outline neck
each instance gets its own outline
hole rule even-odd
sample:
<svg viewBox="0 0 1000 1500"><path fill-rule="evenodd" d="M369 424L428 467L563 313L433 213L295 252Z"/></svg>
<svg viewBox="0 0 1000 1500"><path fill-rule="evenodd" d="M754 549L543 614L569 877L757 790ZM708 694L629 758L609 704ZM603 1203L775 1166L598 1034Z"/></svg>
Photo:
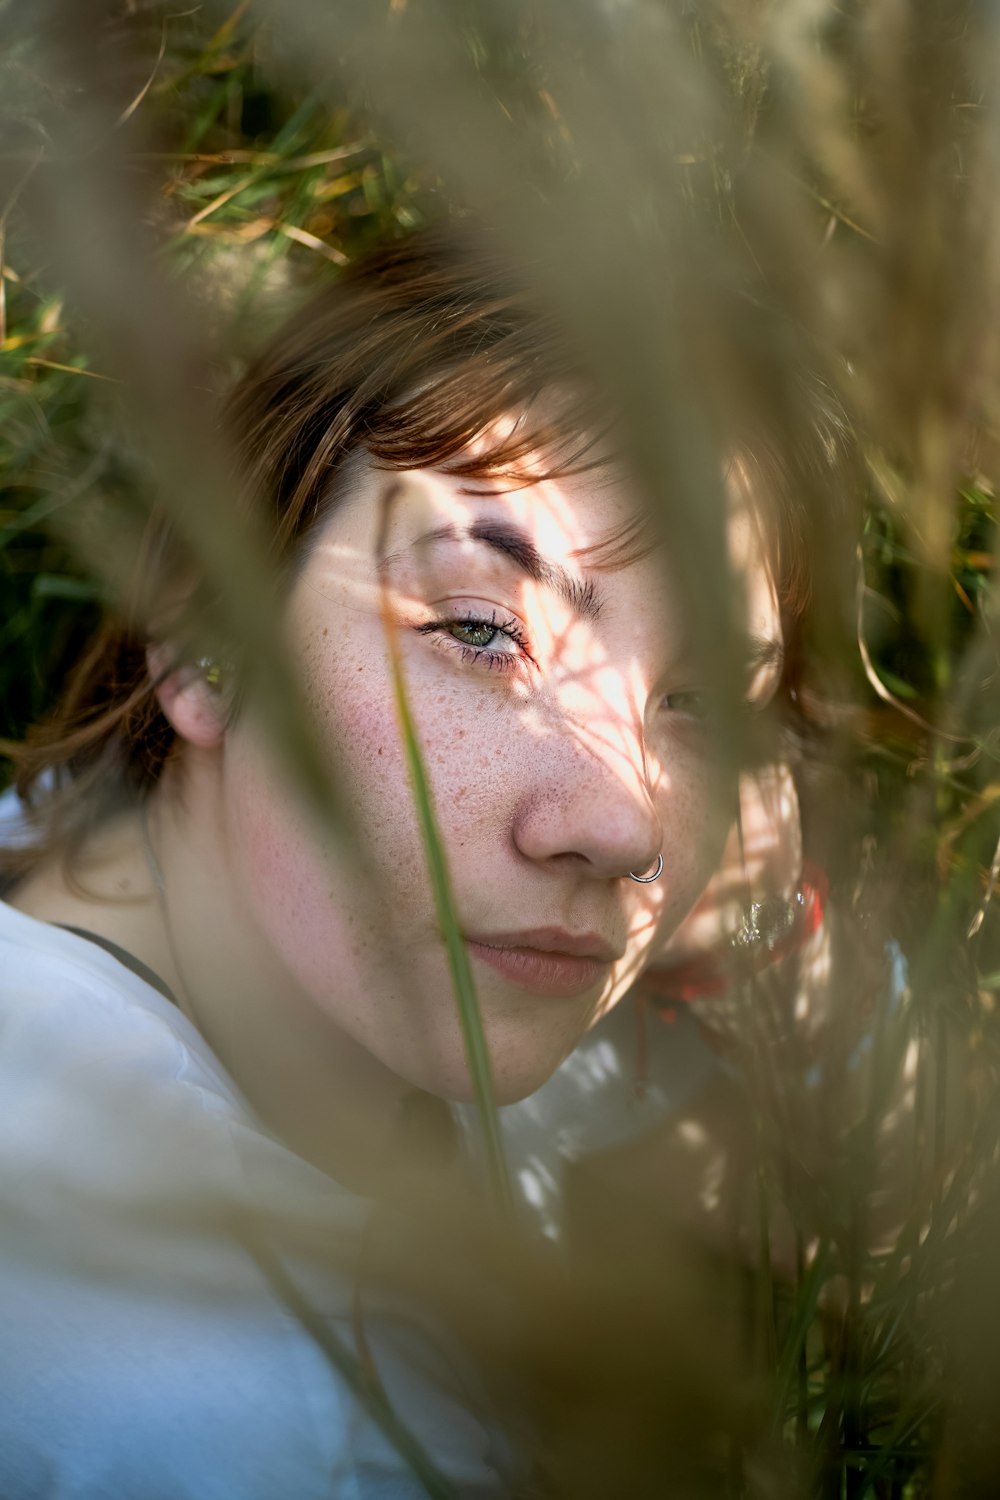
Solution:
<svg viewBox="0 0 1000 1500"><path fill-rule="evenodd" d="M406 1165L400 1129L414 1090L338 1027L330 1016L303 993L283 969L241 901L239 882L234 878L210 763L168 773L142 813L129 813L102 830L83 849L72 885L54 865L42 870L18 891L12 904L44 920L86 928L121 946L160 976L218 1058L259 1120L290 1148L352 1190L368 1194L382 1192Z"/></svg>
<svg viewBox="0 0 1000 1500"><path fill-rule="evenodd" d="M172 958L171 977L188 1004L189 1014L263 1123L301 1155L356 1191L374 1191L382 1184L397 1147L396 1135L403 1100L412 1090L334 1023L332 1017L304 994L277 959L241 897L241 884L233 868L211 762L194 766L182 785L177 778L167 779L151 804L148 827L154 884L160 886L161 923Z"/></svg>

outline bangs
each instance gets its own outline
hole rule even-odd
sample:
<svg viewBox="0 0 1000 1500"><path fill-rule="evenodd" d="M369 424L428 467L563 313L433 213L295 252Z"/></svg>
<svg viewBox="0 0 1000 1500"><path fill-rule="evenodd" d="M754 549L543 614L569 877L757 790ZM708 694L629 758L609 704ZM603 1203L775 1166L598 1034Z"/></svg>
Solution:
<svg viewBox="0 0 1000 1500"><path fill-rule="evenodd" d="M540 383L526 379L514 359L489 362L486 367L472 360L433 375L401 401L383 409L365 433L361 443L376 466L389 470L427 468L462 478L499 481L514 489L591 470L607 461L604 446L609 423L599 412L597 400L583 389L578 379L570 383L554 374Z"/></svg>

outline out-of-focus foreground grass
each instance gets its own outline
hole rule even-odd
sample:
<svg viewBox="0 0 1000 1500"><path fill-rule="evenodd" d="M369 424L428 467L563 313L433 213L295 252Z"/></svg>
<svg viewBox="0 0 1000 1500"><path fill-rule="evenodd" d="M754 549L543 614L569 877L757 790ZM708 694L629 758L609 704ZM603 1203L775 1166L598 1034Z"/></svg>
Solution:
<svg viewBox="0 0 1000 1500"><path fill-rule="evenodd" d="M989 9L943 0L858 7L785 0L769 7L537 0L529 4L276 0L175 12L164 5L0 1L0 735L15 737L49 705L105 594L115 596L150 502L174 503L194 549L218 575L239 632L250 578L213 487L212 398L292 300L378 239L468 209L499 225L513 263L528 267L623 410L629 461L660 506L706 630L726 615L717 431L743 421L807 451L818 408L837 414L826 466L793 468L813 576L790 704L808 851L830 877L833 933L825 1014L805 1045L749 1021L739 1050L754 1144L760 1236L752 1253L693 1267L656 1202L616 1198L616 1222L581 1208L582 1249L569 1269L471 1234L484 1286L513 1279L534 1313L510 1331L506 1300L434 1282L441 1246L428 1244L424 1293L452 1300L494 1362L509 1361L544 1421L553 1486L562 1495L994 1495L1000 1486L993 1394L1000 1385L997 1198L1000 807L996 564L998 187L1000 37Z"/></svg>

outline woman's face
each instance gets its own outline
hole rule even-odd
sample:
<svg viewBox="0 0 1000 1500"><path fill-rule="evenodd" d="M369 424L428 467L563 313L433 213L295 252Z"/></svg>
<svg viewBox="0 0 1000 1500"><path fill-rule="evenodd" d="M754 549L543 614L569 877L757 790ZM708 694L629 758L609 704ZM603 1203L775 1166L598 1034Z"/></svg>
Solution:
<svg viewBox="0 0 1000 1500"><path fill-rule="evenodd" d="M395 639L449 864L459 923L467 945L501 1103L529 1094L547 1078L592 1023L622 995L655 945L662 943L694 904L716 863L729 819L729 802L694 657L662 559L655 554L618 568L601 567L599 549L634 519L634 508L618 484L599 472L512 491L423 471L397 475L366 470L314 540L290 594L288 628L308 698L361 842L368 879L281 782L251 723L241 720L228 734L224 759L224 807L242 904L310 1001L393 1072L421 1088L455 1099L470 1096L461 1032L402 746L390 670L387 630ZM649 871L662 852L663 875L646 885L629 878Z"/></svg>

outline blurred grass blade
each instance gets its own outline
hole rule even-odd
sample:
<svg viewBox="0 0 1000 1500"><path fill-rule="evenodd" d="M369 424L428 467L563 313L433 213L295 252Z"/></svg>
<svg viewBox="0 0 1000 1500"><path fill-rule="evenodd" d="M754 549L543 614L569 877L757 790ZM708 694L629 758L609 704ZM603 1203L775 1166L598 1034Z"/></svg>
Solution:
<svg viewBox="0 0 1000 1500"><path fill-rule="evenodd" d="M506 1212L513 1204L494 1096L491 1065L468 958L455 911L449 872L433 809L431 794L407 699L398 655L394 650L392 660L393 683L407 763L437 911L443 935L487 1157L490 1176L498 1204Z"/></svg>
<svg viewBox="0 0 1000 1500"><path fill-rule="evenodd" d="M786 1335L778 1362L774 1390L773 1430L780 1433L789 1399L792 1383L796 1374L809 1331L812 1326L820 1293L827 1280L829 1270L830 1246L827 1241L819 1246L799 1289L792 1323Z"/></svg>
<svg viewBox="0 0 1000 1500"><path fill-rule="evenodd" d="M341 1343L324 1317L317 1313L274 1253L263 1244L259 1236L246 1230L237 1234L278 1299L313 1340L331 1367L345 1382L369 1416L421 1483L431 1500L459 1500L455 1490L440 1473L421 1444L394 1410L376 1376L366 1374L364 1364Z"/></svg>

